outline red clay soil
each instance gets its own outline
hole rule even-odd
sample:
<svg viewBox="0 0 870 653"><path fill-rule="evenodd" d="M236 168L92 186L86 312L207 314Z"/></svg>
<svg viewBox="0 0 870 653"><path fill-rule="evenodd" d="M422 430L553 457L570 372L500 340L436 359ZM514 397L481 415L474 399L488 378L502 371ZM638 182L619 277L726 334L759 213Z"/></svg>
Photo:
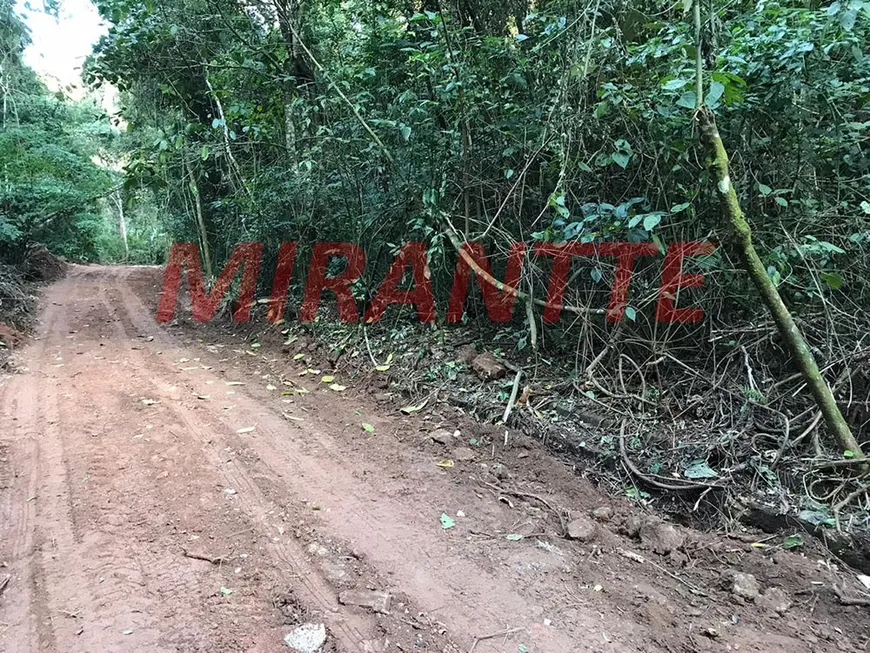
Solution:
<svg viewBox="0 0 870 653"><path fill-rule="evenodd" d="M786 552L776 545L752 547L752 537L730 540L677 528L679 544L666 556L624 533L621 524L640 509L626 500L606 497L536 443L515 433L487 448L468 445L481 431L454 408L436 403L408 418L351 385L337 393L279 348L251 351L208 326L165 327L153 320L161 270L73 266L68 277L46 290L37 338L19 354L22 373L4 377L0 389L0 650L13 653L28 651L290 651L283 637L305 621L326 625L325 652L569 653L583 651L865 651L870 633L867 606L840 606L831 588L838 582L856 597L855 574L819 554ZM586 542L565 538L565 523L610 506L615 516L596 524ZM385 613L339 601L346 590L387 592L392 599ZM750 601L734 593L730 572L754 573L762 595ZM446 444L434 442L429 432L439 427L449 430ZM444 529L441 514L448 514L456 525Z"/></svg>

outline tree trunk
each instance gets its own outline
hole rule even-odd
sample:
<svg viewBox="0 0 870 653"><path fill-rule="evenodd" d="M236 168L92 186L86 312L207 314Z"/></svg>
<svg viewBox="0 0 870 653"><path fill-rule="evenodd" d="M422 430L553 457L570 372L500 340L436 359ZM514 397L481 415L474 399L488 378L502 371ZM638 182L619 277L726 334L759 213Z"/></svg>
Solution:
<svg viewBox="0 0 870 653"><path fill-rule="evenodd" d="M308 62L297 36L301 33L302 11L301 0L274 0L278 23L287 54L285 62L285 75L294 79L285 83L284 94L284 127L285 145L295 167L299 162L296 142L298 130L294 121L293 102L296 97L306 94L309 88L314 82L314 72Z"/></svg>
<svg viewBox="0 0 870 653"><path fill-rule="evenodd" d="M124 255L124 263L128 262L129 258L129 249L123 197L120 190L118 191L112 196L118 210L119 222L119 233L123 242L125 254Z"/></svg>
<svg viewBox="0 0 870 653"><path fill-rule="evenodd" d="M717 186L718 194L723 213L746 270L772 316L783 341L796 363L825 420L828 429L843 450L851 451L854 457L863 459L864 455L848 424L838 406L831 390L824 378L807 343L764 266L752 242L752 231L742 212L729 172L729 159L717 127L712 111L703 104L703 66L701 58L701 37L700 0L694 0L694 15L696 38L696 71L697 105L696 118L700 131L700 138L707 151L710 172Z"/></svg>
<svg viewBox="0 0 870 653"><path fill-rule="evenodd" d="M186 151L183 147L182 152L182 162L189 178L189 187L194 198L195 214L201 245L206 276L210 279L214 278L213 270L207 231L205 226L201 199L198 185L193 170L187 159Z"/></svg>

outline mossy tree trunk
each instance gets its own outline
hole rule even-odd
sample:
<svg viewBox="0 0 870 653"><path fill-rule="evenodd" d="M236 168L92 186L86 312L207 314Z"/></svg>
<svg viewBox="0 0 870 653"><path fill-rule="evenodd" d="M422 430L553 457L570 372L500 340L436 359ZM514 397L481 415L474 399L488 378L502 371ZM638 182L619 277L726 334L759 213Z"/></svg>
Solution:
<svg viewBox="0 0 870 653"><path fill-rule="evenodd" d="M795 361L823 417L830 432L843 450L851 451L854 457L863 459L864 455L848 424L838 406L831 390L824 378L807 343L764 266L753 244L751 228L742 212L734 186L729 173L729 159L711 110L704 105L702 93L703 85L703 68L701 56L701 37L700 0L694 0L694 15L696 39L696 73L697 103L696 118L700 132L700 139L707 152L709 169L716 184L723 215L746 270L772 316L784 343Z"/></svg>

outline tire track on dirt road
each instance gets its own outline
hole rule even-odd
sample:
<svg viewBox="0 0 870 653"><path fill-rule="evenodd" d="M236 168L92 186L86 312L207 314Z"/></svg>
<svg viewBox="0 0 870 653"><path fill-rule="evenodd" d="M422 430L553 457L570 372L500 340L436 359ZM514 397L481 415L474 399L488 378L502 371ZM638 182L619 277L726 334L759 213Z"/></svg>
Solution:
<svg viewBox="0 0 870 653"><path fill-rule="evenodd" d="M524 627L523 641L541 653L563 653L567 651L597 650L601 641L597 614L586 617L588 623L568 624L564 630L548 629L541 624L540 611L508 579L487 571L454 550L441 536L432 520L433 508L422 504L414 495L398 500L383 493L382 482L402 470L382 470L380 476L366 481L353 477L347 465L354 453L311 422L292 430L284 418L239 387L233 399L235 407L230 413L201 410L214 432L223 433L232 446L246 446L257 454L258 477L280 479L279 490L288 502L311 499L331 509L318 513L318 521L327 536L337 537L360 549L376 568L384 572L425 612L438 610L438 619L467 648L475 636L514 627ZM146 334L164 347L162 356L146 356L146 364L164 366L163 375L170 373L169 359L189 355L174 338L162 331L127 282L115 286L125 306L130 333ZM205 379L218 383L221 377L208 371L194 379L180 378L192 394L205 392ZM503 650L497 640L479 642L477 653L492 653ZM256 424L256 432L243 440L234 435L238 428ZM628 650L615 642L608 647L613 651ZM306 446L319 449L316 456L306 453ZM341 418L334 415L323 417L338 422ZM611 623L608 627L616 630L621 626ZM178 378L178 369L170 370Z"/></svg>
<svg viewBox="0 0 870 653"><path fill-rule="evenodd" d="M36 438L23 436L18 427L16 414L18 407L19 394L14 391L7 380L4 390L2 430L4 434L0 451L0 510L0 578L8 577L6 589L0 600L0 642L3 650L12 653L29 650L31 642L36 642L36 626L31 608L34 585L33 576L33 546L37 504L32 499L37 496L39 485L39 450Z"/></svg>
<svg viewBox="0 0 870 653"><path fill-rule="evenodd" d="M225 486L234 490L233 498L246 516L251 528L263 536L265 546L273 560L276 571L302 602L326 620L331 634L337 639L342 651L365 653L375 653L382 650L376 619L356 613L340 605L336 593L324 579L319 569L309 562L304 552L273 518L279 506L264 495L257 482L238 464L226 464L220 452L228 449L237 450L245 446L243 442L232 437L226 423L200 419L196 411L188 409L167 390L178 383L171 376L178 372L164 364L165 357L146 357L134 350L130 359L135 361L136 378L149 386L171 418L183 422L185 436L192 436ZM134 342L139 334L151 334L152 329L141 329L144 325L133 320L128 291L124 293L125 285L119 284L113 297L116 306L125 307L125 315L117 325L118 337Z"/></svg>
<svg viewBox="0 0 870 653"><path fill-rule="evenodd" d="M90 437L76 438L76 475L83 480L72 487L86 540L84 560L90 575L113 581L93 593L94 604L84 622L95 629L123 639L105 641L83 650L273 651L281 639L277 632L263 633L273 610L267 599L252 601L244 598L249 585L239 566L234 573L228 564L214 565L184 556L185 547L203 548L194 532L208 533L210 524L223 519L213 501L188 502L187 494L214 495L215 477L202 462L202 452L171 427L171 418L145 427L136 418L154 419L139 399L150 380L121 328L117 307L106 297L114 280L89 274L72 276L77 287L93 289L91 311L82 321L93 332L98 322L102 337L82 344L106 355L85 357L74 374L85 378L100 379L89 396L80 397L65 410L64 421ZM218 591L228 585L236 589L231 601L230 590ZM175 478L183 467L183 487Z"/></svg>
<svg viewBox="0 0 870 653"><path fill-rule="evenodd" d="M58 436L56 412L49 396L46 403L45 380L49 373L45 360L48 355L48 339L63 321L57 305L51 304L44 311L42 332L23 358L29 365L27 372L17 379L19 388L14 394L14 401L10 403L12 428L12 464L25 482L17 484L5 505L2 522L18 526L8 540L11 574L10 585L0 603L0 619L10 625L0 636L5 648L10 652L35 650L58 651L58 631L66 631L65 623L55 621L51 605L54 586L49 574L57 556L73 542L68 502L68 489L63 444ZM65 578L76 586L81 580L75 568L62 570Z"/></svg>

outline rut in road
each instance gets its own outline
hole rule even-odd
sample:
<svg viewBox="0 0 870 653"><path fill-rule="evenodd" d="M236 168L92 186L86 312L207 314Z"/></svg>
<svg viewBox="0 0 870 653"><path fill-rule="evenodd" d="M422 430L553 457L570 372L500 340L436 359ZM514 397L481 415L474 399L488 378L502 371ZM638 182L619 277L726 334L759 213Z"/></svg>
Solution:
<svg viewBox="0 0 870 653"><path fill-rule="evenodd" d="M3 389L4 447L13 482L3 495L1 560L8 561L13 581L0 608L4 651L104 651L287 650L280 638L287 632L274 598L289 592L304 616L327 623L330 646L339 651L401 650L389 646L403 637L388 618L338 604L337 593L379 577L402 599L411 624L432 611L443 626L425 636L440 650L466 650L478 635L521 628L523 641L535 651L567 652L598 638L577 627L546 629L540 625L541 610L510 582L453 549L431 517L441 511L429 493L390 495L398 479L419 470L395 468L361 481L347 466L352 447L324 429L346 426L336 415L321 415L322 423L290 424L276 411L265 407L242 386L231 386L213 369L181 372L176 361L202 354L185 350L158 325L126 283L124 268L75 268L69 278L47 289L40 338L23 355L27 372L10 379ZM184 556L185 547L233 559L219 566ZM211 394L232 398L232 409L194 398ZM344 564L321 549L353 552L354 564ZM475 648L479 653L500 650L501 640L484 640ZM308 547L298 538L300 528L327 547ZM239 427L256 423L254 434L239 435Z"/></svg>

